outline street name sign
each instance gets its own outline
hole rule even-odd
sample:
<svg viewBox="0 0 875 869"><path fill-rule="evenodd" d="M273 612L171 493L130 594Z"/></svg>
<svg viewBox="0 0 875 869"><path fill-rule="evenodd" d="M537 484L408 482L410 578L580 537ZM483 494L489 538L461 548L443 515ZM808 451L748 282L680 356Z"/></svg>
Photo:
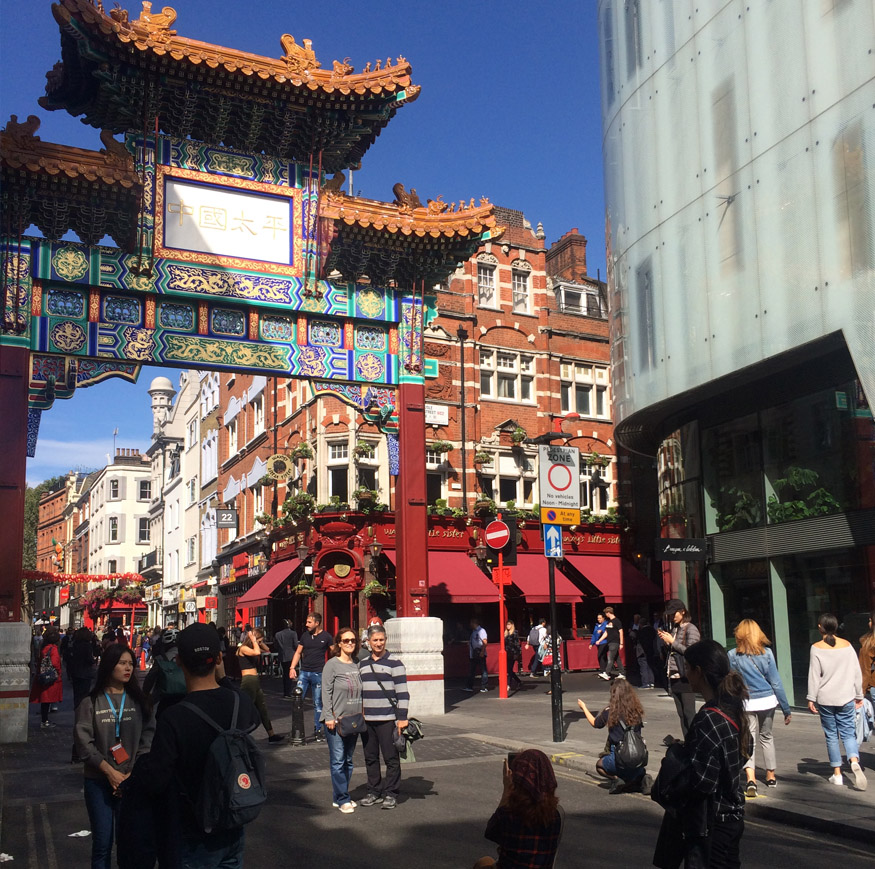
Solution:
<svg viewBox="0 0 875 869"><path fill-rule="evenodd" d="M562 530L561 526L555 525L543 525L544 535L545 554L547 558L563 558Z"/></svg>

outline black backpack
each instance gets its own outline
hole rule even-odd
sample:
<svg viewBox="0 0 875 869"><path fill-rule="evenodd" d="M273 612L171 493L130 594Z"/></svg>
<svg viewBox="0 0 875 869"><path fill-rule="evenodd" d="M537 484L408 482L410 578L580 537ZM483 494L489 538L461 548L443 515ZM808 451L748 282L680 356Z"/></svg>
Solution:
<svg viewBox="0 0 875 869"><path fill-rule="evenodd" d="M616 748L615 757L615 762L618 769L630 771L646 767L649 757L648 749L641 733L634 728L629 726L621 719L619 723L623 729L623 738Z"/></svg>
<svg viewBox="0 0 875 869"><path fill-rule="evenodd" d="M206 755L201 781L194 803L195 818L204 833L241 827L256 819L267 797L264 760L251 735L237 728L240 695L234 691L234 708L230 727L226 730L195 705L183 700L180 705L187 707L218 731Z"/></svg>

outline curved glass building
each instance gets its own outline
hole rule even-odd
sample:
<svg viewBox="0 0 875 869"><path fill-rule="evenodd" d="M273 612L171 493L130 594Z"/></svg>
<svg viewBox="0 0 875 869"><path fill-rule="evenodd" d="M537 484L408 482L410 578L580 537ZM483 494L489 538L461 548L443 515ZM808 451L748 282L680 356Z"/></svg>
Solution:
<svg viewBox="0 0 875 869"><path fill-rule="evenodd" d="M731 645L733 628L741 618L755 618L772 638L782 673L803 702L808 656L820 611L835 611L852 641L864 631L875 588L875 453L872 408L875 392L875 5L865 0L599 0L599 15L614 404L617 440L635 452L655 457L656 485L644 486L634 512L657 516L660 537L711 537L710 562L663 562L665 593L686 599L706 633Z"/></svg>

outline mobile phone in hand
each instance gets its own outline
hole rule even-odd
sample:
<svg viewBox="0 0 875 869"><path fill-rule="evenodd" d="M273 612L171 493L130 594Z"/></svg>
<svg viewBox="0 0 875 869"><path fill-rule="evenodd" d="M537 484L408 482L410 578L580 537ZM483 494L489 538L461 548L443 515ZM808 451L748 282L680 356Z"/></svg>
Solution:
<svg viewBox="0 0 875 869"><path fill-rule="evenodd" d="M508 768L512 768L514 762L518 755L518 752L509 752L507 756L507 762Z"/></svg>

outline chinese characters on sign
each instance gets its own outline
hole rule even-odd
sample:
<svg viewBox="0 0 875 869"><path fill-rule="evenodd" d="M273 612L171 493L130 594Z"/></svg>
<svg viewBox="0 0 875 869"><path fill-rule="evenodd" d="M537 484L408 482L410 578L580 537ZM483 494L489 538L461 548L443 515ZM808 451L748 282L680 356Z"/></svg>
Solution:
<svg viewBox="0 0 875 869"><path fill-rule="evenodd" d="M164 247L281 264L291 264L293 254L293 223L292 202L287 198L241 192L166 178L164 201Z"/></svg>

